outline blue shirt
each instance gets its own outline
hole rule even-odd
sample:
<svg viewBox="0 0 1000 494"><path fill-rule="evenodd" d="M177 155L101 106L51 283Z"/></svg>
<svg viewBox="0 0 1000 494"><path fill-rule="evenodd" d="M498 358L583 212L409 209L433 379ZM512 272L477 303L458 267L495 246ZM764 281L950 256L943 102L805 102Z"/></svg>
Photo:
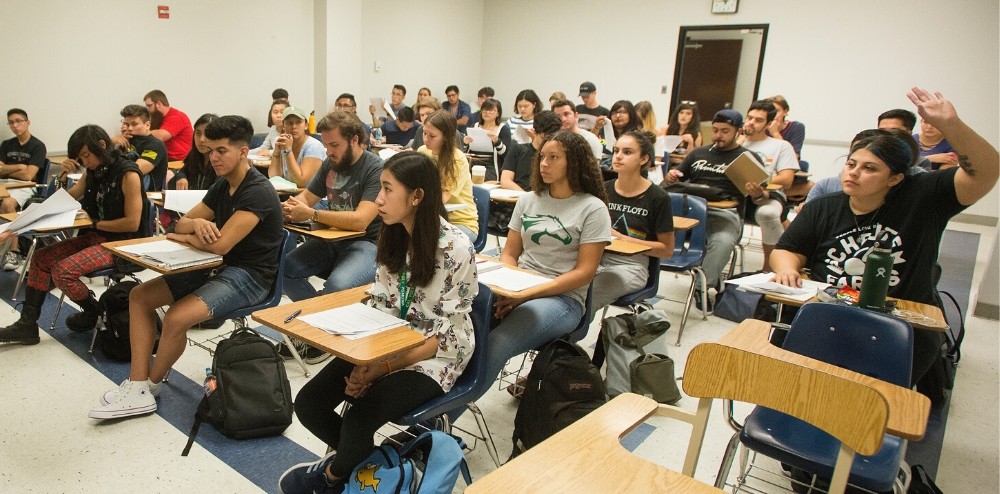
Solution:
<svg viewBox="0 0 1000 494"><path fill-rule="evenodd" d="M469 104L461 100L459 100L456 111L452 111L450 102L447 101L443 101L442 108L446 110L451 111L457 120L466 117L471 117L472 112ZM467 126L472 122L467 122L466 124L457 126L457 130L465 134L467 130Z"/></svg>

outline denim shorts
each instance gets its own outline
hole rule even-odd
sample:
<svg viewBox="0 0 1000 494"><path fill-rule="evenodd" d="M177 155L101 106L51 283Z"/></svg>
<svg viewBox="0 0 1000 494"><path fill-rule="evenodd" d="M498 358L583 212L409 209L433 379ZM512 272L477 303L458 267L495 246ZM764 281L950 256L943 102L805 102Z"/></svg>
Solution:
<svg viewBox="0 0 1000 494"><path fill-rule="evenodd" d="M223 317L237 310L260 303L268 295L269 289L261 287L245 269L232 266L224 266L219 268L164 275L163 278L175 302L188 295L194 295L205 303L211 316Z"/></svg>

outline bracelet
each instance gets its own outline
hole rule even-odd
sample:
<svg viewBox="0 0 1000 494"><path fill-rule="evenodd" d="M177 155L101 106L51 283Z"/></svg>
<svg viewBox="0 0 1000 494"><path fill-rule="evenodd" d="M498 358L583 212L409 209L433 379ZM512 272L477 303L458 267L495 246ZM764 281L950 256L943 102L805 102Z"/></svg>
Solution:
<svg viewBox="0 0 1000 494"><path fill-rule="evenodd" d="M319 211L318 209L314 209L314 212L311 219L312 221L317 222L319 221Z"/></svg>

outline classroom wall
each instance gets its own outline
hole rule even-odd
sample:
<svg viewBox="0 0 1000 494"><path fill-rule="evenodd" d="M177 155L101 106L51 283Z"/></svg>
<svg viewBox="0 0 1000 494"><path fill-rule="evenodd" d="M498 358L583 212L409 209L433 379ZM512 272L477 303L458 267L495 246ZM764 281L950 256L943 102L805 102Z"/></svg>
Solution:
<svg viewBox="0 0 1000 494"><path fill-rule="evenodd" d="M659 2L641 0L597 1L484 0L483 51L490 61L482 67L482 84L492 85L507 102L522 88L533 88L544 98L557 89L575 97L579 83L589 79L597 85L599 101L607 107L617 99L652 100L659 122L666 122L670 90L661 95L661 85L672 85L679 27L703 25L770 24L759 96L783 95L790 101L791 117L807 124L807 139L803 154L817 178L837 173L834 160L845 153L849 139L859 130L875 126L878 113L891 108L913 108L904 95L913 84L940 91L953 101L964 119L994 145L1000 148L998 38L998 3L994 0L880 0L844 0L836 3L789 0L742 0L735 15L711 15L709 1L668 0ZM1000 200L997 189L965 212L997 218Z"/></svg>

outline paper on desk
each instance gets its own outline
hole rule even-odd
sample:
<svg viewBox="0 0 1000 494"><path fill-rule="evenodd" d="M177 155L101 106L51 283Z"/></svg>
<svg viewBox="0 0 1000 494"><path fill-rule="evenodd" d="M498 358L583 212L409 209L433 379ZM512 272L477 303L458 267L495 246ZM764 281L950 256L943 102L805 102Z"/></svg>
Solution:
<svg viewBox="0 0 1000 494"><path fill-rule="evenodd" d="M399 150L391 148L384 148L378 151L379 156L383 161L387 160L394 155L399 153Z"/></svg>
<svg viewBox="0 0 1000 494"><path fill-rule="evenodd" d="M817 292L830 286L829 284L808 280L802 280L803 285L802 288L797 288L791 287L770 281L774 273L761 273L753 275L725 281L728 284L736 286L741 290L776 295L786 298L804 302L816 296Z"/></svg>
<svg viewBox="0 0 1000 494"><path fill-rule="evenodd" d="M170 210L182 214L186 213L199 203L201 202L208 190L169 190L164 196L164 209Z"/></svg>
<svg viewBox="0 0 1000 494"><path fill-rule="evenodd" d="M545 277L520 270L512 269L508 267L501 267L479 274L478 280L488 285L495 286L513 292L517 292L550 282L551 280Z"/></svg>
<svg viewBox="0 0 1000 494"><path fill-rule="evenodd" d="M469 127L466 134L474 140L469 145L469 151L483 153L493 153L493 143L489 136L489 132L485 129L478 127Z"/></svg>
<svg viewBox="0 0 1000 494"><path fill-rule="evenodd" d="M187 249L191 247L181 243L165 239L156 241L118 247L117 250L138 256L144 255L153 252L167 252Z"/></svg>
<svg viewBox="0 0 1000 494"><path fill-rule="evenodd" d="M659 136L656 140L655 145L655 152L656 156L663 156L667 153L672 152L675 150L682 140L681 136L676 136L672 135L670 136Z"/></svg>
<svg viewBox="0 0 1000 494"><path fill-rule="evenodd" d="M497 188L489 191L492 198L516 198L528 192L521 190L503 189Z"/></svg>
<svg viewBox="0 0 1000 494"><path fill-rule="evenodd" d="M212 263L222 260L222 256L199 250L191 246L168 240L157 241L119 247L118 250L143 258L147 262L166 269L176 269Z"/></svg>
<svg viewBox="0 0 1000 494"><path fill-rule="evenodd" d="M461 210L465 209L469 206L468 205L463 203L458 203L460 204L445 204L445 208L447 212L449 212Z"/></svg>
<svg viewBox="0 0 1000 494"><path fill-rule="evenodd" d="M36 229L34 224L44 217L61 213L72 212L74 216L76 212L82 206L64 189L58 189L51 196L41 203L35 203L31 205L19 214L17 219L10 223L7 229L15 231L19 233ZM69 224L72 225L72 219Z"/></svg>
<svg viewBox="0 0 1000 494"><path fill-rule="evenodd" d="M647 178L654 184L659 184L663 181L664 177L663 172L663 167L658 164L653 164L649 169Z"/></svg>
<svg viewBox="0 0 1000 494"><path fill-rule="evenodd" d="M269 181L274 188L279 191L294 191L298 190L298 186L294 183L280 176L274 176L269 179Z"/></svg>
<svg viewBox="0 0 1000 494"><path fill-rule="evenodd" d="M479 187L488 191L492 191L492 190L500 188L500 185L496 183L485 183L481 184L475 184L474 187Z"/></svg>
<svg viewBox="0 0 1000 494"><path fill-rule="evenodd" d="M407 326L409 322L362 303L356 303L346 306L297 317L304 322L329 333L343 336L350 339L356 339L401 326Z"/></svg>
<svg viewBox="0 0 1000 494"><path fill-rule="evenodd" d="M485 259L477 259L476 264L477 272L480 274L495 270L503 267L505 265L499 262Z"/></svg>
<svg viewBox="0 0 1000 494"><path fill-rule="evenodd" d="M385 103L385 99L380 97L373 97L369 99L370 101L370 105L373 105L375 110L374 116L376 119L380 119L387 118L388 115L383 107Z"/></svg>
<svg viewBox="0 0 1000 494"><path fill-rule="evenodd" d="M524 125L515 125L513 135L515 141L519 143L525 144L530 143L532 139L528 133L528 127Z"/></svg>
<svg viewBox="0 0 1000 494"><path fill-rule="evenodd" d="M616 139L612 123L610 118L606 118L604 122L604 130L605 148L606 148L612 151L616 142Z"/></svg>

